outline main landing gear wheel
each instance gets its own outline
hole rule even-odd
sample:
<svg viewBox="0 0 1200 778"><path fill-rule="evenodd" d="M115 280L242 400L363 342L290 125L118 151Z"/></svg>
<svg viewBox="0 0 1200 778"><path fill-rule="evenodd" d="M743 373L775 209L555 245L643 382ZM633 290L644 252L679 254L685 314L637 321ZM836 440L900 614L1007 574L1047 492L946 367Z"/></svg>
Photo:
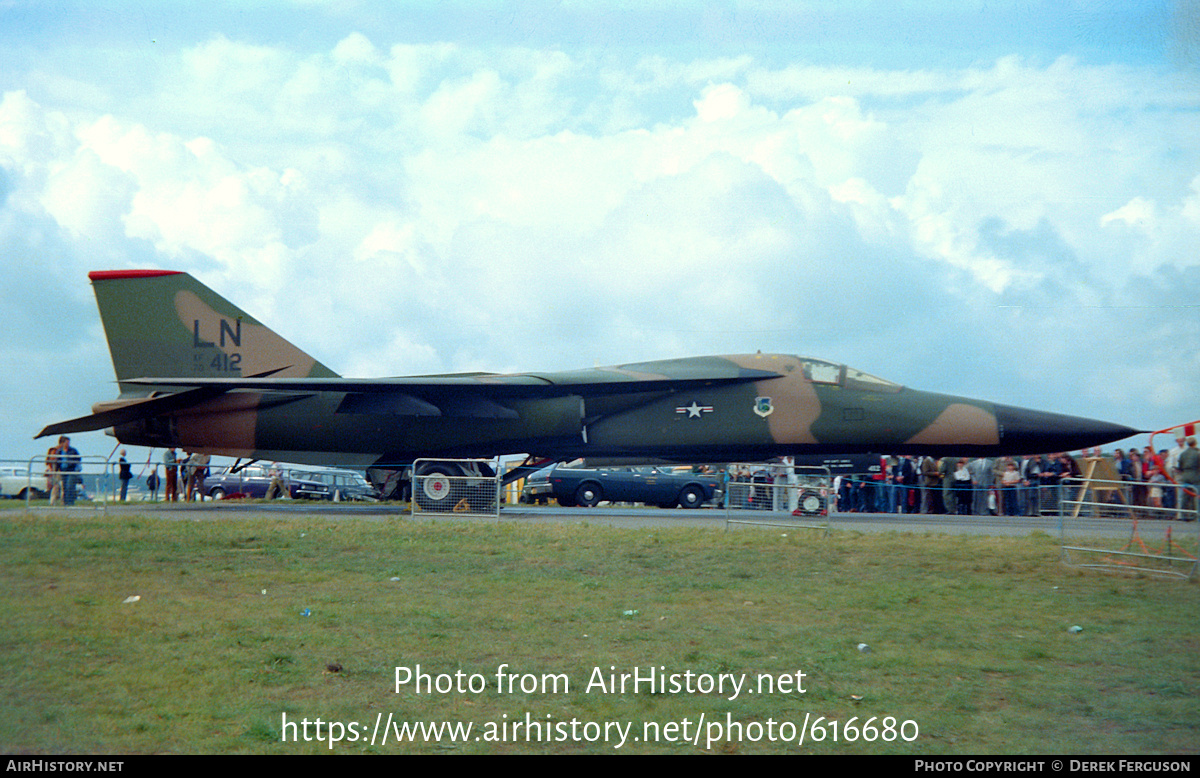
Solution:
<svg viewBox="0 0 1200 778"><path fill-rule="evenodd" d="M440 467L431 469L419 477L419 483L413 490L413 498L422 510L445 512L451 509L452 490L450 474Z"/></svg>
<svg viewBox="0 0 1200 778"><path fill-rule="evenodd" d="M805 490L800 494L799 501L799 509L802 514L807 515L821 515L824 511L824 500L818 492L813 490Z"/></svg>

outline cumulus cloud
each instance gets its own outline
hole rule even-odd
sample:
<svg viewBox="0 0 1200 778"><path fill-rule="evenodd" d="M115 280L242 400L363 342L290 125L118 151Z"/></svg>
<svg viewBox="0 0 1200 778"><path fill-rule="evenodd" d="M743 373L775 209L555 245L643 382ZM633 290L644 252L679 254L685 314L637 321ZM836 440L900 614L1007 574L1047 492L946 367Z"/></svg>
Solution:
<svg viewBox="0 0 1200 778"><path fill-rule="evenodd" d="M789 65L773 69L746 57L683 62L659 56L623 63L580 52L392 42L355 32L317 52L213 37L156 62L155 79L116 103L58 105L53 91L11 90L0 101L0 250L40 266L5 278L6 320L35 321L10 303L19 285L48 276L82 343L103 354L83 275L96 266L159 266L191 271L335 368L354 375L566 368L705 353L775 350L826 356L914 385L1138 423L1143 416L1186 416L1185 388L1200 379L1195 328L1200 202L1200 118L1181 81L1131 66L1094 66L1063 57L1043 66L1012 57L967 68L917 71ZM72 416L109 391L72 396L59 415ZM96 91L115 91L120 84L97 79Z"/></svg>

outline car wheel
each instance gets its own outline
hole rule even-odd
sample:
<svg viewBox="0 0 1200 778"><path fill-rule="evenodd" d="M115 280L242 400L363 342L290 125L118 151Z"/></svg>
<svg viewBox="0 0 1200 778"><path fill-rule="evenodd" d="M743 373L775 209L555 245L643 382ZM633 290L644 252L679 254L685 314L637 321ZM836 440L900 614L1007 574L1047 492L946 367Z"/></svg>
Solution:
<svg viewBox="0 0 1200 778"><path fill-rule="evenodd" d="M704 494L701 488L693 485L684 488L680 493L678 501L681 507L687 509L696 509L701 507L704 501Z"/></svg>
<svg viewBox="0 0 1200 778"><path fill-rule="evenodd" d="M591 482L586 482L578 487L575 494L575 502L580 506L589 508L594 507L602 500L602 491L598 484Z"/></svg>
<svg viewBox="0 0 1200 778"><path fill-rule="evenodd" d="M220 500L225 498L226 494L223 488L219 487L214 487L210 492L210 497L214 500Z"/></svg>

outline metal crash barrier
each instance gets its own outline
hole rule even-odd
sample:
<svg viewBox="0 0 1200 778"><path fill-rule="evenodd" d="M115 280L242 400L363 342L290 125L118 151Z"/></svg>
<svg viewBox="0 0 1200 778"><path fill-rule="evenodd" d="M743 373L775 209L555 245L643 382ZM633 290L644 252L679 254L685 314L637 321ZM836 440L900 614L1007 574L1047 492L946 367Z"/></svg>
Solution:
<svg viewBox="0 0 1200 778"><path fill-rule="evenodd" d="M25 491L25 512L43 511L84 510L107 512L108 503L114 499L117 480L113 462L98 456L75 456L61 463L61 469L49 469L46 455L39 455L23 462L27 487Z"/></svg>
<svg viewBox="0 0 1200 778"><path fill-rule="evenodd" d="M726 530L732 525L753 525L822 530L828 533L830 509L836 504L832 475L828 467L786 465L781 463L761 464L737 463L729 465L729 478L725 490Z"/></svg>
<svg viewBox="0 0 1200 778"><path fill-rule="evenodd" d="M1063 480L1059 509L1060 541L1062 563L1074 567L1192 579L1200 573L1200 521L1195 507L1184 507L1185 489L1171 483L1117 481L1081 478ZM1173 503L1174 507L1164 507L1164 502Z"/></svg>
<svg viewBox="0 0 1200 778"><path fill-rule="evenodd" d="M415 516L424 513L488 516L499 520L501 501L501 479L489 460L416 460L413 465L411 515Z"/></svg>

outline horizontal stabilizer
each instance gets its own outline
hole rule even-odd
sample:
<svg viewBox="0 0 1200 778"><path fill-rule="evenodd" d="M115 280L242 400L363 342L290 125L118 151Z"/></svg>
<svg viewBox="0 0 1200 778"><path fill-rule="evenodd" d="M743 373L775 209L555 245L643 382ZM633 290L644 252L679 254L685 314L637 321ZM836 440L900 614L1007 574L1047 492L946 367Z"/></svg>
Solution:
<svg viewBox="0 0 1200 778"><path fill-rule="evenodd" d="M225 393L226 389L205 386L190 390L164 396L132 401L114 408L86 416L49 425L36 435L35 439L51 435L83 432L97 430L121 425L189 407Z"/></svg>

